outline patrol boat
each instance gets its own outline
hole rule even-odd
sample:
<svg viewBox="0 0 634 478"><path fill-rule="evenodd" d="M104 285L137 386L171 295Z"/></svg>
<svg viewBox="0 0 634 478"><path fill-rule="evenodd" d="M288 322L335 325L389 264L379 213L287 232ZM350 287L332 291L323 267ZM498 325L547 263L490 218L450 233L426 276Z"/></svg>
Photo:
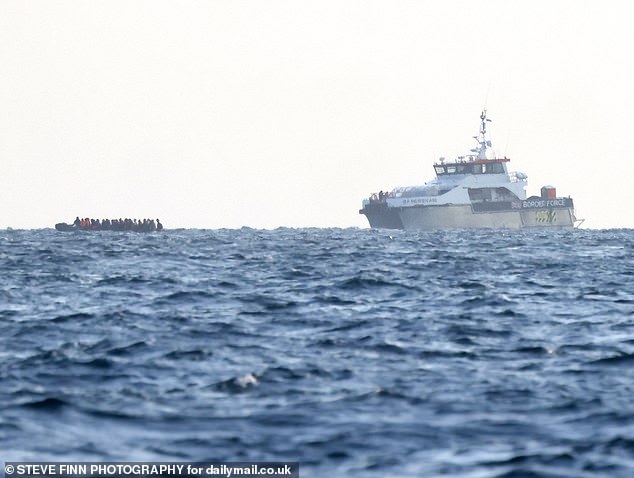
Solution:
<svg viewBox="0 0 634 478"><path fill-rule="evenodd" d="M510 161L507 157L489 157L492 146L487 134L487 124L490 120L485 109L480 116L481 123L479 135L474 137L479 145L468 155L459 157L452 162L441 158L434 165L436 178L420 186L398 187L389 192L381 192L364 199L359 213L366 216L372 228L381 228L415 230L425 230L459 228L572 228L581 224L582 220L576 219L572 197L558 197L555 186L542 186L540 196L527 197L527 175L520 172L509 172L507 166Z"/></svg>

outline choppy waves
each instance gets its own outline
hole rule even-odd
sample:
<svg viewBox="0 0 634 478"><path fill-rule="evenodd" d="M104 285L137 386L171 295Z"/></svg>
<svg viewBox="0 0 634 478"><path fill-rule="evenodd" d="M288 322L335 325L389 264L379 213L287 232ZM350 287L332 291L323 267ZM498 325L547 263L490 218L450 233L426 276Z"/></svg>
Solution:
<svg viewBox="0 0 634 478"><path fill-rule="evenodd" d="M421 234L351 229L179 230L158 234L61 232L49 231L0 231L0 404L0 444L5 460L288 460L301 462L301 476L628 477L634 475L634 234L633 230L540 232L458 231Z"/></svg>

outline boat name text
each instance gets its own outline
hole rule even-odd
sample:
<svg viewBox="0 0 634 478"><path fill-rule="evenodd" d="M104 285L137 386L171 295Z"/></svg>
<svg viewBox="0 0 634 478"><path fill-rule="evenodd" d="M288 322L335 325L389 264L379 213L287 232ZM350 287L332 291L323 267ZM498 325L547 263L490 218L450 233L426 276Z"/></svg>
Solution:
<svg viewBox="0 0 634 478"><path fill-rule="evenodd" d="M561 199L543 200L533 200L523 201L522 206L524 208L531 208L554 207L558 206L563 207L567 206L565 198L559 198Z"/></svg>
<svg viewBox="0 0 634 478"><path fill-rule="evenodd" d="M402 199L402 205L409 205L424 204L437 203L437 198L435 197L428 197L430 198L422 197L417 197L413 198L406 198Z"/></svg>

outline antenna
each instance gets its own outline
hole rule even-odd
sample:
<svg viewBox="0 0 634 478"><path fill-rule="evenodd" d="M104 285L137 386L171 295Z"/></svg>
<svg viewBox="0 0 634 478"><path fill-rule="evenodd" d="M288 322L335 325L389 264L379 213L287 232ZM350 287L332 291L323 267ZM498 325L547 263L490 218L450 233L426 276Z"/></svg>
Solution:
<svg viewBox="0 0 634 478"><path fill-rule="evenodd" d="M510 140L511 126L512 122L509 122L509 127L507 131L506 143L504 149L504 157L506 157Z"/></svg>
<svg viewBox="0 0 634 478"><path fill-rule="evenodd" d="M492 78L489 78L489 80L485 96L484 106L486 111L486 109L488 105L488 97L492 82Z"/></svg>

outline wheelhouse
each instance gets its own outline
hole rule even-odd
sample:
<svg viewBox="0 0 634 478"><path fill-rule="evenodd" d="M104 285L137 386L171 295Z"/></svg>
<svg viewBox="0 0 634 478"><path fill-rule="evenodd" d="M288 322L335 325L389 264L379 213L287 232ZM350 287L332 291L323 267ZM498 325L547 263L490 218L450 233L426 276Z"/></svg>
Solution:
<svg viewBox="0 0 634 478"><path fill-rule="evenodd" d="M435 163L434 168L437 176L444 176L460 174L506 174L506 170L505 163L511 161L507 158L500 158L502 159L486 160L476 160L467 162L443 163Z"/></svg>

